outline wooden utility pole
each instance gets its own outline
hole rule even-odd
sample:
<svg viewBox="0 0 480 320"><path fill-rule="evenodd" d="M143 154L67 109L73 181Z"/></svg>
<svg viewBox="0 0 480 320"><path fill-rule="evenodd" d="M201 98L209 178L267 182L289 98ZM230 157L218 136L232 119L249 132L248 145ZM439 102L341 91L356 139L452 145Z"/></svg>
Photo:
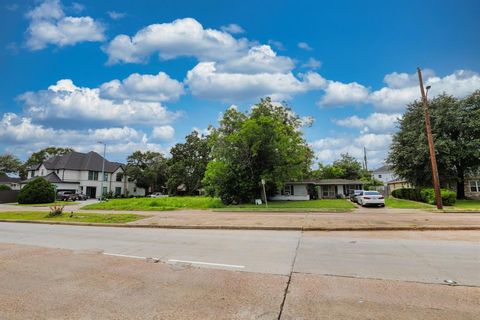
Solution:
<svg viewBox="0 0 480 320"><path fill-rule="evenodd" d="M443 206L441 196L437 164L434 145L431 129L430 120L427 97L424 86L423 81L421 69L418 66L417 71L418 75L421 94L424 108L425 118L426 132L428 141L432 173L433 183L435 192L435 196L437 209L443 209ZM427 86L427 90L429 89Z"/></svg>

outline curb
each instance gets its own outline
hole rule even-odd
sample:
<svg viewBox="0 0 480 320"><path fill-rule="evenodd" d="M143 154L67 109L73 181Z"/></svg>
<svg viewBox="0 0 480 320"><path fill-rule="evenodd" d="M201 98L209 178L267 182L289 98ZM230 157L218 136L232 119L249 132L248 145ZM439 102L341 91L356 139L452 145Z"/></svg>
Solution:
<svg viewBox="0 0 480 320"><path fill-rule="evenodd" d="M0 222L37 224L58 225L83 226L106 227L136 228L153 229L183 229L206 230L253 230L284 231L360 231L476 231L480 230L480 226L451 226L441 227L443 226L425 227L303 227L259 226L242 226L198 225L189 226L181 225L151 225L117 224L87 223L73 222L51 221L25 220L10 220L0 219Z"/></svg>

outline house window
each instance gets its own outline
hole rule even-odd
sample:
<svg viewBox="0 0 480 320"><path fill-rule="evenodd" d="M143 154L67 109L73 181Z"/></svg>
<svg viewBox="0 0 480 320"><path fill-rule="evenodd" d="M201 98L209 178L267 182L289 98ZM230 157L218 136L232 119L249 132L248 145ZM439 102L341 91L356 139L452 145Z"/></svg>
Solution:
<svg viewBox="0 0 480 320"><path fill-rule="evenodd" d="M115 190L115 195L121 195L122 191L122 188L120 187L116 187Z"/></svg>
<svg viewBox="0 0 480 320"><path fill-rule="evenodd" d="M380 174L379 173L378 178L382 178L382 175Z"/></svg>
<svg viewBox="0 0 480 320"><path fill-rule="evenodd" d="M98 171L89 171L88 174L88 180L98 180Z"/></svg>
<svg viewBox="0 0 480 320"><path fill-rule="evenodd" d="M470 181L470 191L473 192L480 192L480 180L474 180Z"/></svg>
<svg viewBox="0 0 480 320"><path fill-rule="evenodd" d="M116 180L117 182L121 182L123 178L123 174L121 173L117 173L116 176Z"/></svg>
<svg viewBox="0 0 480 320"><path fill-rule="evenodd" d="M60 169L57 169L56 172L58 175L60 173Z"/></svg>
<svg viewBox="0 0 480 320"><path fill-rule="evenodd" d="M336 196L335 191L335 185L325 185L321 187L322 189L322 197L328 198L332 198Z"/></svg>
<svg viewBox="0 0 480 320"><path fill-rule="evenodd" d="M104 172L104 181L108 181L108 173Z"/></svg>
<svg viewBox="0 0 480 320"><path fill-rule="evenodd" d="M294 186L292 185L285 185L284 187L283 194L286 195L294 195Z"/></svg>
<svg viewBox="0 0 480 320"><path fill-rule="evenodd" d="M108 187L103 187L103 195L106 195L108 193L107 188Z"/></svg>
<svg viewBox="0 0 480 320"><path fill-rule="evenodd" d="M42 168L41 172L41 176L44 176L44 170Z"/></svg>

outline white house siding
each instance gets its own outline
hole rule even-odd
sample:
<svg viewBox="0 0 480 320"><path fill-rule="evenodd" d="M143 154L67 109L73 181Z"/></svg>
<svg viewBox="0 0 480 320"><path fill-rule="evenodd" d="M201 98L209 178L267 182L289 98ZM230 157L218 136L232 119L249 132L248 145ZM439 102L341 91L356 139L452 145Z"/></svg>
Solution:
<svg viewBox="0 0 480 320"><path fill-rule="evenodd" d="M278 194L273 196L269 198L269 200L276 201L289 201L294 200L292 201L305 200L310 200L310 197L308 193L307 184L297 184L293 185L293 194ZM290 185L285 185L288 186L292 186Z"/></svg>
<svg viewBox="0 0 480 320"><path fill-rule="evenodd" d="M465 195L467 199L469 199L480 200L480 176L475 176L477 177L472 177L465 180L464 191L465 189Z"/></svg>
<svg viewBox="0 0 480 320"><path fill-rule="evenodd" d="M389 181L391 181L396 180L397 178L395 174L393 172L389 171L385 171L383 172L375 172L373 173L373 177L377 180L378 180L384 183L385 186Z"/></svg>

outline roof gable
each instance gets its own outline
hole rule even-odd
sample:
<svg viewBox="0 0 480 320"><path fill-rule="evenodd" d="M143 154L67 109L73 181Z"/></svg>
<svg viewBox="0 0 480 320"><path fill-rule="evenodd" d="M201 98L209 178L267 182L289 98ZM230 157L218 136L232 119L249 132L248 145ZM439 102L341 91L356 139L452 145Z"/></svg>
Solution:
<svg viewBox="0 0 480 320"><path fill-rule="evenodd" d="M88 171L102 171L103 161L104 158L95 152L92 151L87 153L73 152L63 155L56 156L46 160L43 163L46 168L50 170L59 170L57 169L65 170ZM105 165L104 172L112 173L119 168L122 164L115 162L111 162L105 159Z"/></svg>

